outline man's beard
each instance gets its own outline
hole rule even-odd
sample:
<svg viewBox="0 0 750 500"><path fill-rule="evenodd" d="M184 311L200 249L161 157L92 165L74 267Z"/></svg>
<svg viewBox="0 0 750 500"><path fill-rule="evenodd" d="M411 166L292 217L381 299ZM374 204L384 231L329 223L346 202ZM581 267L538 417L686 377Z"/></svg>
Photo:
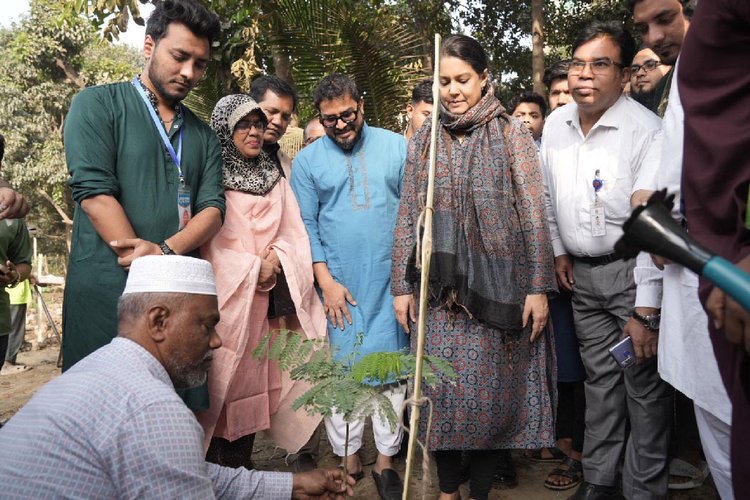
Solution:
<svg viewBox="0 0 750 500"><path fill-rule="evenodd" d="M187 364L179 360L173 358L166 368L176 389L186 389L201 386L206 382L208 369L212 360L213 355L212 351L208 351L199 362L191 364Z"/></svg>
<svg viewBox="0 0 750 500"><path fill-rule="evenodd" d="M347 125L348 126L341 131L343 132L353 130L355 131L355 135L350 139L343 139L338 136L335 129L334 129L331 137L338 146L345 151L351 151L358 140L360 136L361 132L361 124L358 128L355 122Z"/></svg>
<svg viewBox="0 0 750 500"><path fill-rule="evenodd" d="M180 78L179 81L187 86L187 90L183 93L176 93L170 92L167 88L167 83L160 73L160 68L158 59L153 55L148 68L148 77L154 88L161 98L174 104L176 104L185 98L189 92L194 87L191 83Z"/></svg>

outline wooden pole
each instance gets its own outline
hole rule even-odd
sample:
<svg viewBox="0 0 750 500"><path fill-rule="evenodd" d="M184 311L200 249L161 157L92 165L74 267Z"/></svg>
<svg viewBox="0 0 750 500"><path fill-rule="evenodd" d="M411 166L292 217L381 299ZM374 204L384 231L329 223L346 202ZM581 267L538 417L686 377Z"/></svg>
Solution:
<svg viewBox="0 0 750 500"><path fill-rule="evenodd" d="M441 36L435 33L435 47L433 85L433 112L431 116L431 130L428 177L424 219L424 228L421 249L421 261L420 300L418 312L417 345L413 393L411 399L416 402L421 399L421 392L424 352L424 346L428 301L429 273L432 249L432 226L437 137L439 124L440 97L439 92L439 80ZM408 500L409 488L409 480L413 466L415 446L417 438L420 408L417 404L413 404L410 422L406 467L404 482L403 500Z"/></svg>

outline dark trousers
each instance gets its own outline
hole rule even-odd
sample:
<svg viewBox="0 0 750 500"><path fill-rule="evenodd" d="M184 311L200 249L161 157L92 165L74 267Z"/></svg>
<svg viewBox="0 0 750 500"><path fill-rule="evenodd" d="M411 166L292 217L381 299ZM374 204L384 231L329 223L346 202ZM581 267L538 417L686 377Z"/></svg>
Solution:
<svg viewBox="0 0 750 500"><path fill-rule="evenodd" d="M499 455L497 450L473 450L469 452L470 497L477 500L486 500L492 485L493 475ZM465 465L462 461L462 450L439 450L434 452L437 468L440 490L444 493L453 493L457 491L465 475Z"/></svg>
<svg viewBox="0 0 750 500"><path fill-rule="evenodd" d="M3 335L1 336L0 337L0 361L1 359L3 363L4 362L7 350L9 338L9 335Z"/></svg>
<svg viewBox="0 0 750 500"><path fill-rule="evenodd" d="M670 446L670 454L674 457L688 457L694 452L702 453L702 446L696 420L694 406L692 400L680 392L676 390L674 392L674 419L672 439Z"/></svg>
<svg viewBox="0 0 750 500"><path fill-rule="evenodd" d="M558 402L556 426L556 435L558 439L572 438L572 450L581 453L583 449L585 428L585 421L586 401L585 396L584 381L577 382L558 382Z"/></svg>
<svg viewBox="0 0 750 500"><path fill-rule="evenodd" d="M287 462L291 465L303 454L310 454L317 465L319 457L319 448L320 438L322 431L323 425L321 422L313 433L307 443L304 444L297 453L288 454Z"/></svg>
<svg viewBox="0 0 750 500"><path fill-rule="evenodd" d="M6 360L15 365L17 355L24 341L26 320L27 304L10 304L11 329L8 338L7 352L2 359Z"/></svg>
<svg viewBox="0 0 750 500"><path fill-rule="evenodd" d="M206 456L206 461L227 467L234 468L244 467L248 469L255 469L251 459L255 436L255 434L251 434L230 442L224 438L212 437Z"/></svg>

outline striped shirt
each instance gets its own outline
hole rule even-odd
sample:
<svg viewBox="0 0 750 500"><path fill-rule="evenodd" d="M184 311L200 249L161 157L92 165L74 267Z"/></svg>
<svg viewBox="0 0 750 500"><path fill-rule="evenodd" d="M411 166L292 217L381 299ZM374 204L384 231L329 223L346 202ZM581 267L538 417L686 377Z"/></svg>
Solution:
<svg viewBox="0 0 750 500"><path fill-rule="evenodd" d="M169 498L192 499L226 498L290 499L292 491L292 474L224 468L204 461L203 431L192 413L177 395L166 371L159 361L136 342L116 337L111 343L82 360L66 373L44 386L0 431L0 496L4 499L36 498Z"/></svg>

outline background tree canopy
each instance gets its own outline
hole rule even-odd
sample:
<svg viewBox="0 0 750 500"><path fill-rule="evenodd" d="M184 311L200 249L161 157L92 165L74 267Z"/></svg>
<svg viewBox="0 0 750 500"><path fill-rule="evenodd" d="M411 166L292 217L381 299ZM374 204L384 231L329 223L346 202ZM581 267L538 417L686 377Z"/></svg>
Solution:
<svg viewBox="0 0 750 500"><path fill-rule="evenodd" d="M274 74L294 84L301 95L300 123L316 115L311 103L312 89L322 77L334 71L350 74L365 94L368 123L399 131L403 129L402 111L416 82L432 73L433 33L465 32L478 38L490 54L492 74L503 102L521 90L531 88L533 66L539 79L543 67L569 55L569 47L582 26L594 19L631 20L622 0L366 0L200 0L222 20L222 35L212 51L212 60L206 77L187 99L187 105L207 120L216 101L224 94L247 90L253 78L261 74ZM44 238L42 251L64 253L74 206L68 192L62 141L63 123L73 95L83 87L130 78L142 65L140 51L112 43L131 21L144 25L140 10L149 0L31 0L31 13L10 29L0 29L0 128L7 141L4 176L21 189L35 207L28 219ZM533 17L541 28L538 46L532 57L531 31Z"/></svg>
<svg viewBox="0 0 750 500"><path fill-rule="evenodd" d="M131 77L140 63L141 57L137 51L104 41L89 21L77 16L65 16L59 2L52 0L32 0L30 14L11 29L0 29L0 130L6 138L6 152L3 164L3 175L27 197L33 209L28 218L29 225L36 228L40 243L40 252L65 255L73 206L66 183L68 177L62 142L63 124L73 96L84 87Z"/></svg>

